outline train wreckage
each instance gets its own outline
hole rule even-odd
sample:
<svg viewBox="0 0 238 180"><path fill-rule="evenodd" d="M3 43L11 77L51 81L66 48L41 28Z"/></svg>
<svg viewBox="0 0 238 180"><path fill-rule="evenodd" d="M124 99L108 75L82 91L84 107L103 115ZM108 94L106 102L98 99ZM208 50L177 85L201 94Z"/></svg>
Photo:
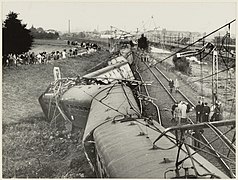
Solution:
<svg viewBox="0 0 238 180"><path fill-rule="evenodd" d="M59 69L55 67L55 81L51 83L44 93L40 96L39 101L43 111L48 120L52 122L62 122L68 131L78 131L82 132L82 140L86 156L93 170L98 177L137 178L157 178L161 179L166 178L220 178L225 179L229 177L197 152L193 147L192 138L188 132L200 128L206 128L206 123L202 123L193 125L185 125L177 127L164 128L159 119L144 116L142 102L145 101L153 106L153 101L150 97L143 95L139 87L152 82L145 82L137 78L136 71L136 62L146 58L146 54L142 52L132 51L127 49L122 52L123 56L119 55L109 60L107 66L85 75L72 78L61 78ZM211 125L217 127L227 125L231 125L235 126L235 120L210 122ZM137 56L133 55L137 52Z"/></svg>

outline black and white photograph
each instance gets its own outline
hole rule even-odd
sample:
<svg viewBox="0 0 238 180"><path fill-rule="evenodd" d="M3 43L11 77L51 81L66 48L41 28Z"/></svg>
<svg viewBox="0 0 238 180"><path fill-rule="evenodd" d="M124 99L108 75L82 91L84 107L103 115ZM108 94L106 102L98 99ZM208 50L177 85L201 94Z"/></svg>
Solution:
<svg viewBox="0 0 238 180"><path fill-rule="evenodd" d="M2 33L2 98L2 178L45 178L49 179L96 178L167 179L175 178L184 179L236 179L236 33L237 1L155 1L124 1L95 0L85 1L33 1L1 1Z"/></svg>

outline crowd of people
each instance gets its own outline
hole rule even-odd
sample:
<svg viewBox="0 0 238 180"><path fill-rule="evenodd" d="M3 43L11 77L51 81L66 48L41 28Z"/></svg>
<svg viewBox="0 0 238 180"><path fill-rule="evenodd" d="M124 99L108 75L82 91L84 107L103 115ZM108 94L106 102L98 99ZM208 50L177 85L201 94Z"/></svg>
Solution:
<svg viewBox="0 0 238 180"><path fill-rule="evenodd" d="M178 102L174 102L176 103L172 105L172 121L176 122L179 125L181 125L181 122L186 122L187 120L187 113L191 111L192 111L192 109L189 104L189 103L184 101L180 101Z"/></svg>
<svg viewBox="0 0 238 180"><path fill-rule="evenodd" d="M198 101L198 103L195 108L196 114L196 121L197 123L204 122L208 122L219 121L221 112L222 112L222 107L220 102L216 102L213 106L212 104L211 107L209 107L207 102L203 103L202 101Z"/></svg>
<svg viewBox="0 0 238 180"><path fill-rule="evenodd" d="M214 105L209 106L207 102L203 102L202 100L200 101L198 101L198 103L195 108L196 114L196 123L207 122L217 121L220 119L221 111L222 111L221 107L221 103L217 101L216 102ZM172 106L172 110L173 120L175 120L180 124L181 119L186 118L186 116L185 105L183 108L182 104L188 104L185 102L177 102ZM174 80L170 79L169 82L169 87L170 93L173 93L173 89L174 89L176 93L179 89L179 82L176 78L174 82ZM187 112L189 112L188 109ZM176 108L177 106L177 110Z"/></svg>
<svg viewBox="0 0 238 180"><path fill-rule="evenodd" d="M72 41L75 43L70 43L74 46L66 50L65 48L63 51L56 51L48 52L44 51L39 53L31 52L30 51L20 54L10 54L7 56L3 56L3 67L9 67L14 65L17 66L20 64L22 65L37 64L45 64L53 60L57 60L64 59L71 57L81 56L84 54L89 54L98 50L100 50L100 47L96 44L95 43L83 42L79 45L76 41ZM83 48L86 50L82 51L82 49ZM68 43L69 46L71 44L69 43Z"/></svg>
<svg viewBox="0 0 238 180"><path fill-rule="evenodd" d="M207 102L203 103L202 101L198 101L198 103L195 108L196 116L196 123L209 122L215 121L219 121L220 120L220 116L222 112L222 107L220 102L216 102L215 104L210 107L209 107ZM175 122L178 126L182 124L180 123L187 122L187 113L192 112L194 108L190 108L189 104L187 102L179 101L181 102L176 102L176 103L172 105L172 111L171 109L172 115L172 122ZM193 141L190 137L191 142L188 142L196 147L200 147L201 134L205 131L202 129L195 129L193 130L189 130L185 132L188 133L194 137Z"/></svg>
<svg viewBox="0 0 238 180"><path fill-rule="evenodd" d="M178 102L174 102L176 103L172 105L171 113L172 111L172 121L174 121L179 125L181 125L181 122L186 122L187 120L187 113L193 111L191 110L195 109L196 115L196 123L209 122L218 121L220 120L220 116L222 111L222 107L220 102L217 102L213 105L209 106L207 102L203 103L202 101L198 101L198 103L195 108L191 107L190 107L189 103L182 101Z"/></svg>

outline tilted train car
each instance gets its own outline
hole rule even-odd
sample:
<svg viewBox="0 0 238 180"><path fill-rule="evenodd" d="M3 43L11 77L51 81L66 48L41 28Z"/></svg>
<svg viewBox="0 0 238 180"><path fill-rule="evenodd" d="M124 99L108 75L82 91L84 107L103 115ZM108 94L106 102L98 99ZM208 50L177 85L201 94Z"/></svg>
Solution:
<svg viewBox="0 0 238 180"><path fill-rule="evenodd" d="M104 88L99 85L102 84L109 84L113 81L117 79L124 79L133 80L134 78L133 74L130 68L128 61L123 56L119 56L112 59L108 61L108 66L91 73L84 75L86 76L75 78L62 78L55 81L51 83L44 93L39 97L39 101L43 111L48 121L55 122L61 125L64 123L67 128L74 131L79 129L83 130L86 124L92 99L97 94L99 89ZM89 96L83 92L87 92L92 96ZM93 83L95 85L89 85Z"/></svg>
<svg viewBox="0 0 238 180"><path fill-rule="evenodd" d="M120 62L111 61L109 66L84 76L77 85L77 79L62 79L49 86L46 91L39 99L40 103L45 114L51 121L57 118L57 112L65 120L70 122L73 126L79 127L85 131L82 140L86 155L92 168L98 177L137 178L230 178L200 155L196 153L185 143L180 144L176 137L171 133L167 133L161 136L165 129L157 122L151 119L142 116L135 92L133 94L132 83L139 83L133 80L134 78L128 63L120 60ZM51 110L51 106L58 107ZM101 84L94 83L99 80ZM155 143L159 136L162 137Z"/></svg>
<svg viewBox="0 0 238 180"><path fill-rule="evenodd" d="M112 87L109 93L106 91L102 91L95 96L92 102L85 131L83 138L83 142L86 154L92 166L98 177L134 178L228 178L227 176L197 153L190 157L189 154L193 154L194 151L190 148L184 145L181 148L180 154L178 153L179 145L177 144L175 136L171 133L169 133L164 136L157 142L155 144L157 148L153 145L154 140L160 136L165 129L158 123L141 117L137 103L130 88L123 84L119 84Z"/></svg>

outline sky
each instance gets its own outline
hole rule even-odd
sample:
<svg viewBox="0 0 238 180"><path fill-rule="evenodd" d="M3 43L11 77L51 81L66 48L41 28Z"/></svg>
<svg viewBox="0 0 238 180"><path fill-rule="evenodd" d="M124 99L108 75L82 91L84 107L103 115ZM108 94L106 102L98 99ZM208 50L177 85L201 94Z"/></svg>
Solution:
<svg viewBox="0 0 238 180"><path fill-rule="evenodd" d="M63 32L68 32L68 23L70 19L70 28L71 32L86 31L92 31L96 29L100 31L108 29L112 26L128 31L135 31L138 27L139 31L143 29L147 30L156 28L161 29L184 31L199 32L210 32L236 18L237 6L236 2L223 1L209 2L204 1L198 2L188 2L169 1L161 2L153 1L145 2L141 1L135 2L131 1L117 2L104 1L100 2L84 1L86 2L74 1L39 1L35 1L8 1L2 2L2 22L5 19L7 14L11 11L19 13L18 18L23 20L23 23L27 24L28 29L32 26L36 27L41 27L44 29L54 29ZM236 22L231 25L231 32L235 33Z"/></svg>

